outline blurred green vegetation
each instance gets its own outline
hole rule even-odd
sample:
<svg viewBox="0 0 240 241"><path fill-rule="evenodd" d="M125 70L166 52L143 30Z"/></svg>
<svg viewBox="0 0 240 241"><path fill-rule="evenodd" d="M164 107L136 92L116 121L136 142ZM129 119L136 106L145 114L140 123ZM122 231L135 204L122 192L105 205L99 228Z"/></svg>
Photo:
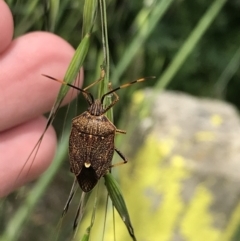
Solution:
<svg viewBox="0 0 240 241"><path fill-rule="evenodd" d="M120 118L134 89L146 86L161 86L167 89L182 91L197 96L202 96L227 100L240 109L240 100L238 90L240 86L240 72L239 68L240 60L240 33L239 29L240 17L239 13L240 5L239 0L217 0L213 1L203 0L190 1L174 0L147 0L143 1L135 0L116 0L114 1L106 1L107 8L110 61L110 79L114 86L145 76L155 75L158 81L147 81L140 85L136 85L119 93L121 99L114 111L116 125ZM24 1L18 0L7 0L14 17L15 27L15 37L34 31L44 30L53 32L65 39L76 48L82 37L82 18L84 1L68 0L57 1L39 0ZM49 234L53 232L52 227L46 227L46 220L58 220L60 215L59 211L63 206L70 189L72 176L70 172L66 173L69 168L66 161L63 168L59 170L54 182L46 191L45 199L41 201L37 208L36 214L32 215L30 226L23 228L24 232L21 240L30 240L29 237L34 237L34 224L38 225L38 229L42 232L42 237L36 240L41 240ZM100 17L98 13L96 24L94 28L88 54L84 63L85 77L84 87L97 79L102 61L102 42ZM162 77L169 70L171 75L165 84L161 84ZM63 119L66 109L62 109L57 119ZM46 211L50 205L52 209L56 208L55 215ZM68 186L69 190L57 189L56 186ZM203 28L196 28L203 19ZM61 125L56 121L55 125L61 131ZM79 114L86 106L80 106ZM175 73L171 72L170 67L175 68ZM72 225L72 219L65 222ZM53 192L55 197L46 195ZM66 240L63 235L59 240ZM176 61L176 56L180 56L178 62ZM198 39L190 38L198 35ZM208 11L207 21L205 18ZM11 205L8 209L13 210Z"/></svg>
<svg viewBox="0 0 240 241"><path fill-rule="evenodd" d="M240 107L240 101L238 97L238 90L240 83L238 82L239 74L239 63L240 33L239 28L240 16L239 14L240 4L237 0L228 1L216 17L198 43L195 45L193 50L180 69L166 88L183 91L198 96L205 96L224 99ZM153 75L160 77L163 72L169 65L177 52L196 26L210 6L213 1L201 0L193 1L172 1L164 13L162 18L155 26L153 30L132 58L131 62L115 82L119 81L124 82L143 76ZM77 47L81 38L82 26L82 14L84 1L68 1L64 0L58 3L59 9L56 18L52 20L51 4L58 1L40 1L36 0L34 1L8 1L14 15L16 29L15 34L16 37L30 31L41 30L49 30L55 25L53 32L65 39L75 47ZM153 9L152 1L128 1L120 0L118 1L107 1L107 5L109 42L111 65L111 75L114 75L114 70L121 61L124 53L135 38L144 20ZM91 42L90 50L84 65L86 76L86 82L92 82L96 77L96 70L101 62L102 47L99 16L95 27ZM238 66L230 69L224 80L220 78L233 58L232 66ZM125 93L132 90L126 89ZM34 6L31 8L29 2ZM141 41L140 37L136 40ZM148 82L147 85L154 82ZM234 55L238 53L238 57Z"/></svg>

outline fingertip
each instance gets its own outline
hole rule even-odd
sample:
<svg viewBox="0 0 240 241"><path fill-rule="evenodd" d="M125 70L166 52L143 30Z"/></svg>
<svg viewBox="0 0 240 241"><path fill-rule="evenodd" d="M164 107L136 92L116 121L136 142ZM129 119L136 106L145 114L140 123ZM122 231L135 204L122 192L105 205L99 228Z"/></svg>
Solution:
<svg viewBox="0 0 240 241"><path fill-rule="evenodd" d="M25 122L43 113L45 113L51 109L61 86L57 83L49 80L42 76L42 74L47 74L59 79L63 79L64 75L71 60L74 54L74 50L71 45L61 38L53 34L45 32L32 32L14 40L7 50L0 56L1 62L0 81L0 88L2 91L0 97L0 103L4 103L0 107L0 130L4 130ZM69 94L64 103L68 102L72 99Z"/></svg>
<svg viewBox="0 0 240 241"><path fill-rule="evenodd" d="M42 134L47 122L46 117L40 117L33 120L1 133L0 136L0 151L1 155L0 166L0 178L1 182L0 191L0 196L5 196L14 190L26 183L33 180L46 170L53 160L56 149L57 143L56 135L53 127L49 127L39 147L33 152L34 147ZM37 153L36 157L35 155L36 151Z"/></svg>
<svg viewBox="0 0 240 241"><path fill-rule="evenodd" d="M0 0L0 39L0 53L1 53L8 47L11 42L13 35L14 24L13 23L13 18L10 10L8 6L5 2L5 1Z"/></svg>

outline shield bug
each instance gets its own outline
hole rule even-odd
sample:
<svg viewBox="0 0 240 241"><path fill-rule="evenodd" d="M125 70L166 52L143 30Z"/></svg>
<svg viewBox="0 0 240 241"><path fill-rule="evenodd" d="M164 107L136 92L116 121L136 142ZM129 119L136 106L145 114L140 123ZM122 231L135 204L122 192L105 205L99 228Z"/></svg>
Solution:
<svg viewBox="0 0 240 241"><path fill-rule="evenodd" d="M155 78L153 77L142 78L122 85L107 92L99 99L94 99L92 94L85 90L89 88L82 89L47 75L44 76L61 83L69 86L83 93L83 95L89 106L86 111L73 119L72 122L71 133L69 139L69 147L70 169L75 175L81 189L85 192L91 191L95 186L100 178L106 174L109 169L114 165L111 164L113 156L115 150L122 159L124 161L118 164L123 164L127 162L127 160L121 152L115 147L114 142L115 134L120 133L125 134L125 131L117 129L115 125L109 120L105 114L111 108L118 102L119 98L115 92L120 89L125 88L133 84L144 81L148 78ZM115 98L109 106L103 107L104 100L109 94L113 94ZM101 81L104 77L104 73L103 76L95 82Z"/></svg>

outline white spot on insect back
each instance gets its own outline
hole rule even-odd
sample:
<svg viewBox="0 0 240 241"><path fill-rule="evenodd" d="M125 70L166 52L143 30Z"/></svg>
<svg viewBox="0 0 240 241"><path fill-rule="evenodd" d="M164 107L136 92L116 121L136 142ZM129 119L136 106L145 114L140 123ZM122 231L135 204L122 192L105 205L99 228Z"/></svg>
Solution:
<svg viewBox="0 0 240 241"><path fill-rule="evenodd" d="M88 168L92 165L88 162L85 162L84 165L87 169Z"/></svg>

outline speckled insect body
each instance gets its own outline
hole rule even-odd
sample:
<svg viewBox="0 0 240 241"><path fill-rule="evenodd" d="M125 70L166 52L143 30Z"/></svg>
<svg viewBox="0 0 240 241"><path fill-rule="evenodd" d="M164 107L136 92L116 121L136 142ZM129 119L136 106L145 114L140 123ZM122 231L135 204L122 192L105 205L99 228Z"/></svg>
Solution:
<svg viewBox="0 0 240 241"><path fill-rule="evenodd" d="M69 144L70 170L74 173L81 188L84 192L89 192L94 188L100 178L106 174L111 167L111 163L113 156L115 150L123 160L122 164L127 162L126 158L122 155L120 151L115 148L114 143L115 133L125 133L127 132L117 129L113 123L104 115L119 99L115 91L121 87L121 86L116 89L112 90L105 94L99 99L94 100L93 95L85 90L79 89L83 94L89 105L88 110L73 119L72 124L71 132L69 140ZM104 98L111 93L114 93L115 98L111 104L104 108L103 106Z"/></svg>
<svg viewBox="0 0 240 241"><path fill-rule="evenodd" d="M135 83L144 81L147 78L142 78L120 86L106 93L99 99L94 99L91 93L87 92L87 89L104 78L104 70L101 78L83 90L73 85L46 75L45 76L61 83L72 87L83 93L83 95L89 105L88 110L73 119L69 143L70 169L75 175L78 182L81 188L84 192L89 192L94 188L100 178L106 174L113 165L111 164L114 152L115 150L122 159L124 161L113 166L127 163L127 160L121 152L115 147L114 143L115 133L127 134L125 131L117 129L114 125L104 114L118 102L119 98L115 92L120 89L125 88ZM112 103L105 107L103 105L105 97L113 93L114 97ZM68 204L72 198L71 194L70 197ZM147 77L151 79L155 77Z"/></svg>
<svg viewBox="0 0 240 241"><path fill-rule="evenodd" d="M69 141L69 151L71 171L74 173L82 190L85 192L90 192L97 183L100 178L109 170L113 156L114 152L114 140L116 128L109 120L105 115L95 116L87 111L72 120L72 128Z"/></svg>

